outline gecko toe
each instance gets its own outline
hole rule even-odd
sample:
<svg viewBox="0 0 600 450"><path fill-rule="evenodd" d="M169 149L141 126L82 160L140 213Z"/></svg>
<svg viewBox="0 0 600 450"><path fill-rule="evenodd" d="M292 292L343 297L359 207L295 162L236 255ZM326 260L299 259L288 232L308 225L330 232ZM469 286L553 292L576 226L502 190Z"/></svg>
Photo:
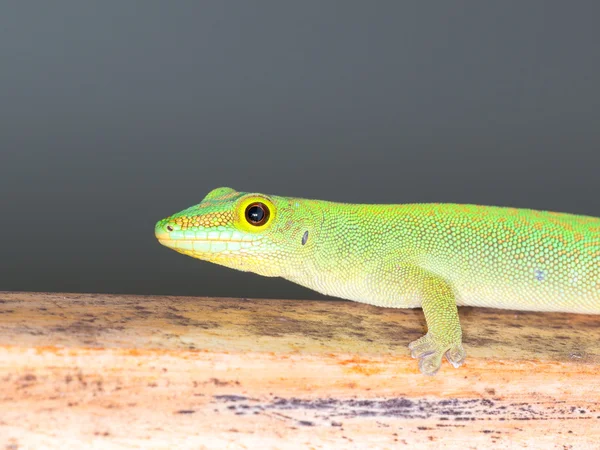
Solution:
<svg viewBox="0 0 600 450"><path fill-rule="evenodd" d="M442 356L439 352L430 352L423 355L419 358L418 366L421 373L425 375L432 376L436 374L439 370L441 366Z"/></svg>
<svg viewBox="0 0 600 450"><path fill-rule="evenodd" d="M412 357L418 359L418 363L420 372L426 375L435 375L441 367L442 358L445 354L449 362L455 367L459 367L464 361L466 355L461 343L453 344L436 341L431 335L427 334L409 344L409 348Z"/></svg>
<svg viewBox="0 0 600 450"><path fill-rule="evenodd" d="M409 349L411 353L411 358L419 359L435 352L435 349L432 348L431 344L427 338L427 334L419 339L414 341L409 344Z"/></svg>
<svg viewBox="0 0 600 450"><path fill-rule="evenodd" d="M463 344L454 344L446 353L446 357L449 362L456 368L460 367L463 364L466 357L466 353L462 345Z"/></svg>

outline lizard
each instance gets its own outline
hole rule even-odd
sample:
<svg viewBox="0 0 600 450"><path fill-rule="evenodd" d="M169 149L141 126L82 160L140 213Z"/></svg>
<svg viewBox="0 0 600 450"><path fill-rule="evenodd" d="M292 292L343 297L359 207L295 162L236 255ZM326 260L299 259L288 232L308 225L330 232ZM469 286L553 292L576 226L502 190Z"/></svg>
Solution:
<svg viewBox="0 0 600 450"><path fill-rule="evenodd" d="M161 244L180 253L216 264L269 277L281 277L324 294L383 307L406 308L422 307L428 332L408 345L411 356L417 359L420 372L426 375L436 375L444 357L455 367L461 366L466 358L457 305L531 311L600 314L600 218L564 213L507 207L449 203L355 204L242 192L226 187L211 190L201 202L157 222L155 226L155 236Z"/></svg>

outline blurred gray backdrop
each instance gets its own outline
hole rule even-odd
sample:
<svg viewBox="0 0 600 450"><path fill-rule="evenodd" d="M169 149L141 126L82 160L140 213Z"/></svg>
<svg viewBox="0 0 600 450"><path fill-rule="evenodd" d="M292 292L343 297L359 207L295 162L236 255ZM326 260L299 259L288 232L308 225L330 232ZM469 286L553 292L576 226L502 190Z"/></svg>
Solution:
<svg viewBox="0 0 600 450"><path fill-rule="evenodd" d="M546 209L600 216L600 2L590 1L439 1L435 2L361 1L108 1L3 2L0 8L0 290L26 290L306 298L321 296L285 281L235 271L184 257L157 244L153 234L154 221L195 203L214 187L351 202L462 202Z"/></svg>

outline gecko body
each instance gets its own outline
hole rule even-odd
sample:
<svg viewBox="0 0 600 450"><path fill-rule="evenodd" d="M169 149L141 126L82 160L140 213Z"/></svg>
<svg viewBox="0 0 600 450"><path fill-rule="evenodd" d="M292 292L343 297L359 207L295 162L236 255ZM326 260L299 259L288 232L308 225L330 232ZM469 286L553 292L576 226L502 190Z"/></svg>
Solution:
<svg viewBox="0 0 600 450"><path fill-rule="evenodd" d="M418 359L421 372L431 376L439 370L444 355L457 368L465 359L457 305L463 305L521 310L600 314L600 218L535 210L459 204L410 204L388 205L351 204L241 192L228 188L219 188L210 192L200 203L159 221L154 229L160 243L183 254L239 270L249 271L266 276L278 276L325 294L384 307L423 308L428 328L427 334L408 345L412 356Z"/></svg>

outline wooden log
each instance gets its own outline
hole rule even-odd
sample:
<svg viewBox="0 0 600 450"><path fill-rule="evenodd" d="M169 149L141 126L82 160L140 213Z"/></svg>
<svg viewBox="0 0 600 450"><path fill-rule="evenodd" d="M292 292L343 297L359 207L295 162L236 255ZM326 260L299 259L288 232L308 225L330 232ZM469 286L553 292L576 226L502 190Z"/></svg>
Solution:
<svg viewBox="0 0 600 450"><path fill-rule="evenodd" d="M600 316L518 312L470 308L460 308L467 359L465 366L455 370L446 361L436 377L420 375L406 345L424 333L425 325L421 310L384 309L351 302L244 299L0 292L0 448L233 448L450 448L600 448Z"/></svg>

